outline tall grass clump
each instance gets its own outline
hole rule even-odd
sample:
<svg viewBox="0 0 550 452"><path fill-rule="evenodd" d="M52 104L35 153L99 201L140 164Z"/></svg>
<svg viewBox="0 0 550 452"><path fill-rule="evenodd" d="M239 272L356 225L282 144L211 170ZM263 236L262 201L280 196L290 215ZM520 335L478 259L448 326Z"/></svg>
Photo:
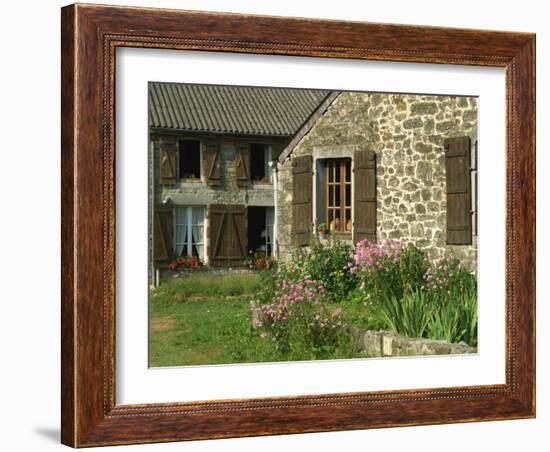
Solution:
<svg viewBox="0 0 550 452"><path fill-rule="evenodd" d="M164 281L153 293L153 301L169 303L172 302L182 302L190 298L206 298L234 296L254 295L260 291L262 287L262 280L259 274L252 272L247 272L228 274L206 273L191 273L181 278L176 278Z"/></svg>

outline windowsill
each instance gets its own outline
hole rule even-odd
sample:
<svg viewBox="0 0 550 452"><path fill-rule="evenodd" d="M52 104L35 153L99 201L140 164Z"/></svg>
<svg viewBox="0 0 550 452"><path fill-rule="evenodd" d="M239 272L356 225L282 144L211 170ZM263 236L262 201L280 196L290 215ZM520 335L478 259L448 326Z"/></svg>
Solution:
<svg viewBox="0 0 550 452"><path fill-rule="evenodd" d="M182 178L178 181L182 184L196 184L203 183L203 180L200 178Z"/></svg>
<svg viewBox="0 0 550 452"><path fill-rule="evenodd" d="M273 183L271 182L253 181L252 180L251 184L253 188L273 188Z"/></svg>

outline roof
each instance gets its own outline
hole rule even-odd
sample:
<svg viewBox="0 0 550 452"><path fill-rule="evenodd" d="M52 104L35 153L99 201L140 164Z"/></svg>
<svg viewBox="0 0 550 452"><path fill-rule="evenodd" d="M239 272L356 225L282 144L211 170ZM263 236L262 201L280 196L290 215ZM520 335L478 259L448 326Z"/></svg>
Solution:
<svg viewBox="0 0 550 452"><path fill-rule="evenodd" d="M149 86L149 123L151 128L171 129L181 131L276 136L291 136L295 134L331 92L331 91L302 89L207 85L151 82Z"/></svg>

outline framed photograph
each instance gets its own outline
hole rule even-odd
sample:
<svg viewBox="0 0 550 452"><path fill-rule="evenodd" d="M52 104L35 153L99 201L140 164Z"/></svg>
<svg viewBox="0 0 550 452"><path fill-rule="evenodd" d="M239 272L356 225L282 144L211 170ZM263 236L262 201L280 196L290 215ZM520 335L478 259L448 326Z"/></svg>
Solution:
<svg viewBox="0 0 550 452"><path fill-rule="evenodd" d="M62 443L77 447L524 418L535 417L535 38L533 34L76 4L62 8Z"/></svg>

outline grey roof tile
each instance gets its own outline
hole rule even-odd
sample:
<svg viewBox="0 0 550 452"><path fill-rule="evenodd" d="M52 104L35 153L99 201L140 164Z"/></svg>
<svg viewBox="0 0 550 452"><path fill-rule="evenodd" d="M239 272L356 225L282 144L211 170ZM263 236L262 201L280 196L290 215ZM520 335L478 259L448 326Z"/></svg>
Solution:
<svg viewBox="0 0 550 452"><path fill-rule="evenodd" d="M309 117L330 93L330 91L301 89L206 85L151 82L149 86L149 127L199 132L226 133L252 135L292 136Z"/></svg>

